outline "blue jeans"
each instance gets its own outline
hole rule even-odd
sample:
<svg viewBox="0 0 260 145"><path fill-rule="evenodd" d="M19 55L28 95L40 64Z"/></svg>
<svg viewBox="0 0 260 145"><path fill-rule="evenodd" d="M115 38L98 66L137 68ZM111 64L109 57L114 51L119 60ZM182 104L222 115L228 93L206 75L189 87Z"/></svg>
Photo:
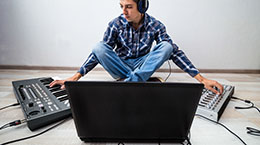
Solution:
<svg viewBox="0 0 260 145"><path fill-rule="evenodd" d="M165 61L169 59L171 54L173 50L173 48L171 44L165 41L162 42L153 47L149 53L143 56L137 58L131 59L125 59L127 60L122 59L114 52L110 46L101 42L96 45L92 51L98 61L109 74L115 79L125 79L125 81L132 81L136 82L140 81L144 82L149 79L149 78Z"/></svg>

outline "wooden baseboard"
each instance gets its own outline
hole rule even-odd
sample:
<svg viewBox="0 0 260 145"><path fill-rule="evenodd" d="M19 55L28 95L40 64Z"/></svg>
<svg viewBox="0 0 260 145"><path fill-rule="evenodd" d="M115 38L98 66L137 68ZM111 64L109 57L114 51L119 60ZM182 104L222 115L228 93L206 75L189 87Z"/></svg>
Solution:
<svg viewBox="0 0 260 145"><path fill-rule="evenodd" d="M59 67L53 66L33 66L17 65L0 65L0 69L10 69L25 70L77 70L80 68L76 67L61 67L57 66Z"/></svg>
<svg viewBox="0 0 260 145"><path fill-rule="evenodd" d="M79 67L66 67L44 66L34 66L16 65L0 65L0 69L9 69L26 70L75 70L75 71L79 69ZM199 69L201 73L232 73L249 74L260 74L260 70L258 69ZM173 69L170 71L177 73L183 73L183 71L179 69ZM168 72L171 70L167 69L158 69L157 72ZM100 67L96 67L93 71L105 71L104 69Z"/></svg>
<svg viewBox="0 0 260 145"><path fill-rule="evenodd" d="M231 73L246 74L260 74L260 70L239 69L200 69L198 70L202 73ZM172 69L172 72L178 73L183 72L182 70L178 69ZM158 72L169 72L169 69L160 69L158 70L156 71Z"/></svg>

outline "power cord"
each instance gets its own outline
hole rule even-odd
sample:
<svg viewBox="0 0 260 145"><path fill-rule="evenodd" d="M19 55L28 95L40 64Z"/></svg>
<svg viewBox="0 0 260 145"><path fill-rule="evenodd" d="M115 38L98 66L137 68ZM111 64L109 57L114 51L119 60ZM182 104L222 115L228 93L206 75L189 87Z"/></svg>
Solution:
<svg viewBox="0 0 260 145"><path fill-rule="evenodd" d="M191 133L190 130L188 136L187 140L188 144L186 145L192 145L190 141L191 137Z"/></svg>
<svg viewBox="0 0 260 145"><path fill-rule="evenodd" d="M49 128L37 134L30 136L18 139L10 141L3 143L0 144L1 145L5 145L10 144L16 142L17 142L28 139L38 136L45 133L50 130L62 124L66 121L68 120L66 119L63 120Z"/></svg>
<svg viewBox="0 0 260 145"><path fill-rule="evenodd" d="M215 123L222 126L223 127L235 136L245 145L247 145L242 139L227 127L223 124L216 121L210 119L204 116L199 114L195 114L195 115L203 118L207 120Z"/></svg>
<svg viewBox="0 0 260 145"><path fill-rule="evenodd" d="M260 112L259 108L255 106L253 102L249 100L245 100L237 97L232 96L231 98L234 99L239 100L248 104L251 104L251 106L245 107L237 107L236 105L235 109L248 109L255 108L260 114ZM258 136L260 136L260 130L250 127L246 127L247 131L248 129L247 133L251 135Z"/></svg>
<svg viewBox="0 0 260 145"><path fill-rule="evenodd" d="M7 128L7 127L16 126L26 122L26 119L21 119L23 120L16 120L12 122L6 124L1 127L0 126L0 130Z"/></svg>
<svg viewBox="0 0 260 145"><path fill-rule="evenodd" d="M184 142L182 142L182 145L192 145L190 141L191 135L190 130L188 134L188 135L185 141L184 139Z"/></svg>
<svg viewBox="0 0 260 145"><path fill-rule="evenodd" d="M1 108L0 109L0 110L4 110L5 109L13 106L17 106L21 104L19 103L15 103Z"/></svg>
<svg viewBox="0 0 260 145"><path fill-rule="evenodd" d="M260 109L254 105L254 103L249 100L246 100L236 97L233 96L230 98L242 101L248 104L251 104L251 106L245 107L235 107L235 109L248 109L255 108L260 114Z"/></svg>
<svg viewBox="0 0 260 145"><path fill-rule="evenodd" d="M247 133L251 135L260 136L260 130L250 127L246 127L247 131L248 129Z"/></svg>
<svg viewBox="0 0 260 145"><path fill-rule="evenodd" d="M165 79L165 83L167 81L171 74L171 65L169 60L167 61L168 63L169 69L170 71L168 75Z"/></svg>

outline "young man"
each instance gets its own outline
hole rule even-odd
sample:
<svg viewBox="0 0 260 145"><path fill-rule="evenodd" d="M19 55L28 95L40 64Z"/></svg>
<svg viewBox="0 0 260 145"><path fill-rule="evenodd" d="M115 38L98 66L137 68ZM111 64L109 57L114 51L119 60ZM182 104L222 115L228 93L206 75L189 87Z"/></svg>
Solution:
<svg viewBox="0 0 260 145"><path fill-rule="evenodd" d="M86 61L75 75L65 80L59 80L53 81L50 85L51 87L59 83L64 89L64 81L76 81L93 69L98 63L102 65L107 72L114 78L118 80L131 81L147 81L152 74L166 61L170 59L183 70L203 84L208 89L216 93L222 93L224 87L216 81L207 79L201 76L199 72L192 64L186 56L183 51L180 50L176 44L174 44L169 36L166 32L165 26L159 21L145 13L148 8L149 3L148 0L120 0L120 4L123 14L111 21L104 35L103 41L97 44ZM158 43L152 49L151 47L154 40ZM218 88L219 92L213 88L214 86Z"/></svg>

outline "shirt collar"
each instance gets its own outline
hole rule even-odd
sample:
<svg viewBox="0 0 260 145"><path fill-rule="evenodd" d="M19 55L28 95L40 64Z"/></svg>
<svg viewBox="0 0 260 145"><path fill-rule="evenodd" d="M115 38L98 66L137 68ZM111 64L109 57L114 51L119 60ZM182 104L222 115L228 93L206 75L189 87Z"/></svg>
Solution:
<svg viewBox="0 0 260 145"><path fill-rule="evenodd" d="M142 23L141 27L144 27L146 30L146 27L148 23L149 18L148 20L149 15L147 13L146 12L144 15L143 25ZM129 23L125 18L123 14L121 14L120 17L121 17L121 21L124 27L127 28L125 27L130 27L130 24Z"/></svg>

